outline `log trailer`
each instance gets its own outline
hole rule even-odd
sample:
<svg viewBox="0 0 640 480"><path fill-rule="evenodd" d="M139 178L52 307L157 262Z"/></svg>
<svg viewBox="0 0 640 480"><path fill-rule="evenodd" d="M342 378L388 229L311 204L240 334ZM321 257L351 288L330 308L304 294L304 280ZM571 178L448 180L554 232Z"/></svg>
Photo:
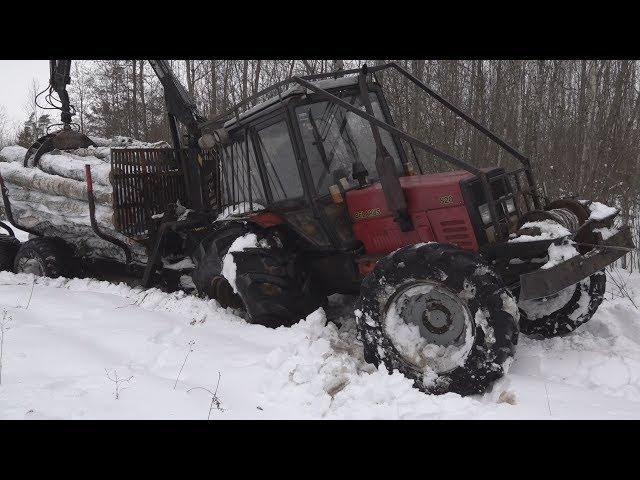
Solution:
<svg viewBox="0 0 640 480"><path fill-rule="evenodd" d="M535 337L564 336L590 319L602 300L605 288L604 268L633 248L628 227L613 224L619 211L594 202L566 198L550 201L538 191L530 159L395 63L307 76L295 76L261 91L214 118L204 119L165 61L150 61L164 88L174 148L162 155L144 149L111 151L114 225L123 238L108 237L126 252L127 240L144 244L149 256L145 265L135 266L125 254L128 269L138 275L144 287L162 284L164 258L185 258L193 262L190 274L199 295L216 299L223 306L245 310L248 321L272 327L291 325L326 303L327 296L338 293L358 295L354 314L366 361L402 372L424 393L456 392L463 395L481 393L506 372L515 352L519 332ZM396 127L385 98L381 73L396 73L514 157L520 165L515 169L476 167ZM24 271L25 259L37 261L39 275L78 275L70 266L80 264L72 244L32 233L34 237L21 245L8 234L0 238L0 255L18 271ZM422 149L452 167L442 172L425 172L414 151ZM57 146L55 133L30 149L24 165L37 165L38 155ZM10 193L1 185L7 218L19 228L20 219L11 218ZM91 141L76 135L76 147ZM178 122L186 129L186 140L181 139ZM70 119L65 113L63 135ZM188 209L177 213L177 203ZM91 187L90 168L86 180Z"/></svg>

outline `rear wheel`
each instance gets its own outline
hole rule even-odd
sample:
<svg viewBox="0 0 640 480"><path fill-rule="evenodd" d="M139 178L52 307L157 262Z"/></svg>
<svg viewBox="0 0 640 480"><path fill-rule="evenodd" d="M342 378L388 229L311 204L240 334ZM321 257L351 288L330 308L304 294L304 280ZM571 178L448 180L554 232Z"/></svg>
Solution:
<svg viewBox="0 0 640 480"><path fill-rule="evenodd" d="M197 266L191 274L193 281L199 294L217 300L223 308L229 307L237 309L245 308L242 300L222 274L222 260L235 239L249 233L249 229L244 224L235 222L228 224L212 233L209 237L202 241L194 259Z"/></svg>
<svg viewBox="0 0 640 480"><path fill-rule="evenodd" d="M20 247L20 241L15 238L15 237L3 234L0 234L0 271L13 271L14 261L17 252Z"/></svg>
<svg viewBox="0 0 640 480"><path fill-rule="evenodd" d="M198 260L198 268L194 271L193 278L199 292L217 300L224 307L243 308L249 315L251 322L269 327L290 326L316 309L326 301L326 297L314 289L310 278L303 267L298 256L283 245L277 234L268 230L259 230L253 231L245 224L233 223L216 232L207 242L208 246ZM230 253L235 265L235 279L236 293L228 280L223 274L223 263L228 251L235 240L251 233L255 233L258 246L244 250Z"/></svg>
<svg viewBox="0 0 640 480"><path fill-rule="evenodd" d="M14 260L14 268L16 273L29 273L34 275L55 278L62 276L67 277L71 277L76 273L74 267L73 249L62 240L54 238L42 237L38 237L29 240L22 244L17 253Z"/></svg>
<svg viewBox="0 0 640 480"><path fill-rule="evenodd" d="M551 296L543 299L527 300L520 301L518 305L520 312L520 331L527 335L539 338L547 338L569 334L581 325L590 320L603 300L606 286L606 276L603 270Z"/></svg>
<svg viewBox="0 0 640 480"><path fill-rule="evenodd" d="M248 251L232 253L237 267L236 286L252 322L274 328L281 326L291 326L324 304L327 298L315 290L310 278L297 255L284 249L276 248L259 248Z"/></svg>
<svg viewBox="0 0 640 480"><path fill-rule="evenodd" d="M356 309L357 324L365 347L365 359L377 365L383 363L390 372L396 369L414 381L414 386L425 392L438 394L453 392L465 395L481 393L505 373L514 353L518 335L518 311L514 297L503 285L501 280L477 254L449 245L431 243L404 247L380 260L372 273L364 280Z"/></svg>

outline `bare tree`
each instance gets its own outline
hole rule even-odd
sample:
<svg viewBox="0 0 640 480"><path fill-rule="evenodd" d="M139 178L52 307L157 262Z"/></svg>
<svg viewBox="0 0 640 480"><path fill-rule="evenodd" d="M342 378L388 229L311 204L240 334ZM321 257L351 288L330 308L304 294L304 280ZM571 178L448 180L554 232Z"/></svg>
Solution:
<svg viewBox="0 0 640 480"><path fill-rule="evenodd" d="M114 385L114 399L118 400L121 392L127 388L124 384L128 384L133 378L133 375L126 378L119 377L117 372L115 369L111 372L105 369L106 376Z"/></svg>
<svg viewBox="0 0 640 480"><path fill-rule="evenodd" d="M0 105L0 148L1 148L10 143L9 133L8 128L8 119L5 105Z"/></svg>

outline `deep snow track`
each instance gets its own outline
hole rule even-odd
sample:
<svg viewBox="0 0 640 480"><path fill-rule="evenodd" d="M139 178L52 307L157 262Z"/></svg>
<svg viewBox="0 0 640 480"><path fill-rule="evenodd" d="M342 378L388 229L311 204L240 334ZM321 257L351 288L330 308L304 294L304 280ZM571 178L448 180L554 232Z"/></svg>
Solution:
<svg viewBox="0 0 640 480"><path fill-rule="evenodd" d="M156 290L144 291L110 283L88 280L45 279L2 272L0 276L0 306L13 318L5 334L0 399L0 418L208 418L210 399L208 392L193 387L214 389L221 372L218 394L223 410L213 409L211 419L254 418L640 418L640 312L609 283L606 299L593 319L567 338L537 341L522 337L510 373L486 395L463 398L457 395L427 396L412 388L410 382L398 373L391 375L364 363L347 302L334 296L327 315L342 325L326 324L325 314L321 309L291 328L269 329L248 323L228 309L223 309L216 303L180 293L166 294ZM636 304L640 305L640 276L623 273ZM119 399L114 398L114 386L105 371L131 381L122 383ZM195 343L174 390L175 379L189 349L190 340ZM515 405L497 401L502 393L515 399Z"/></svg>

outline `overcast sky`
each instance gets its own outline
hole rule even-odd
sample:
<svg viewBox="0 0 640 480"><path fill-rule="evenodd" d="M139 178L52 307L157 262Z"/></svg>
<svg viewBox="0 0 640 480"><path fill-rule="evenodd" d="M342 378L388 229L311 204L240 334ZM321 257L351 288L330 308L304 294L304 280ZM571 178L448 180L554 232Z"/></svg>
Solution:
<svg viewBox="0 0 640 480"><path fill-rule="evenodd" d="M0 60L0 105L3 105L6 109L10 123L20 123L25 119L26 115L23 107L28 100L29 90L32 79L35 78L41 90L48 84L49 72L49 64L48 60Z"/></svg>

